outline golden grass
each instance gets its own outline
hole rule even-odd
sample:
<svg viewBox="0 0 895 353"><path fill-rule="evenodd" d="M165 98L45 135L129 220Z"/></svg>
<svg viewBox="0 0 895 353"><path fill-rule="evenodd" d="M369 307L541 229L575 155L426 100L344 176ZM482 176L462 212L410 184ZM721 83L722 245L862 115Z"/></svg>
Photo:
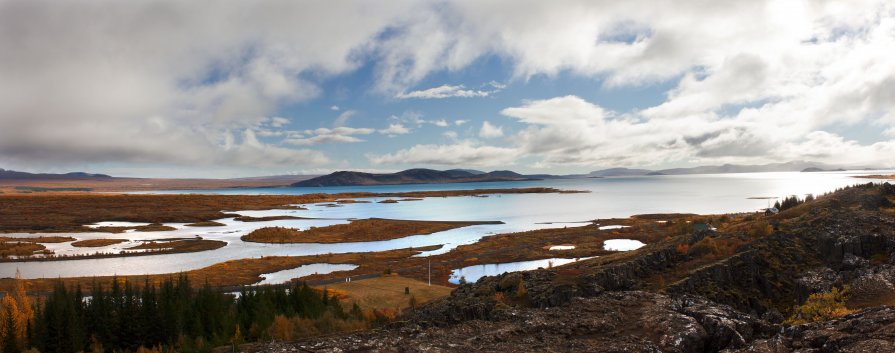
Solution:
<svg viewBox="0 0 895 353"><path fill-rule="evenodd" d="M222 241L201 239L187 240L177 239L179 240L165 241L160 240L156 241L148 241L136 246L124 249L127 250L163 250L167 249L173 252L193 252L218 249L226 245L228 243Z"/></svg>
<svg viewBox="0 0 895 353"><path fill-rule="evenodd" d="M33 255L37 252L45 250L47 248L43 245L34 243L18 242L0 242L0 257L5 258L9 256L29 256Z"/></svg>
<svg viewBox="0 0 895 353"><path fill-rule="evenodd" d="M434 233L457 228L480 224L496 224L500 222L455 222L433 221L398 220L370 218L370 219L354 220L347 224L340 224L322 227L315 227L302 231L290 228L276 227L267 227L258 229L242 237L242 241L273 243L337 243L388 240L414 235Z"/></svg>
<svg viewBox="0 0 895 353"><path fill-rule="evenodd" d="M386 275L379 277L348 282L343 282L314 287L318 289L326 288L342 296L347 303L356 302L363 310L370 310L391 308L404 309L410 307L410 298L413 297L418 305L448 296L454 288L437 285L428 286L426 282L395 275ZM409 294L405 294L405 288L409 288Z"/></svg>
<svg viewBox="0 0 895 353"><path fill-rule="evenodd" d="M219 222L213 221L200 221L202 222L197 222L188 224L185 226L196 227L214 227L225 226L225 224Z"/></svg>
<svg viewBox="0 0 895 353"><path fill-rule="evenodd" d="M63 243L72 241L77 240L73 237L57 236L50 236L28 237L18 237L0 236L0 241L15 241L20 242L43 243Z"/></svg>
<svg viewBox="0 0 895 353"><path fill-rule="evenodd" d="M91 239L76 241L71 244L74 247L102 247L116 244L128 241L125 239L116 239L104 238L102 239Z"/></svg>

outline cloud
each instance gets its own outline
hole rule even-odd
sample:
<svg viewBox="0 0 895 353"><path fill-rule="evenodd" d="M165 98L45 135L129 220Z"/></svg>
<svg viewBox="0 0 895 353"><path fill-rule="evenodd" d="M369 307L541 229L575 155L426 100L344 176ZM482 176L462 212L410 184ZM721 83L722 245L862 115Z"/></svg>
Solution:
<svg viewBox="0 0 895 353"><path fill-rule="evenodd" d="M412 99L487 96L507 85L497 81L471 88L448 84L420 90L410 90L436 75L472 75L471 66L496 57L509 76L497 78L513 84L536 76L588 78L610 90L622 86L671 85L664 102L632 111L613 112L575 96L528 101L501 111L506 117L523 126L505 139L509 146L486 146L468 142L428 149L435 151L482 151L485 156L512 149L514 156L539 158L542 165L595 165L761 161L806 157L852 160L838 151L861 153L860 160L884 161L891 144L877 136L845 137L832 127L870 125L889 137L895 133L895 64L889 52L895 45L895 3L880 0L818 1L655 2L651 1L596 2L572 0L558 4L533 0L426 2L397 0L384 3L337 1L315 3L272 1L261 4L163 1L129 3L95 0L76 2L0 1L0 163L50 166L91 162L160 163L194 166L224 165L249 166L275 160L287 163L329 163L323 153L281 145L305 146L329 142L357 142L363 134L290 133L281 129L304 121L273 120L286 110L329 95L327 81L366 68L372 69L374 95ZM431 122L416 112L415 121L403 116L381 132L388 135L407 134L412 127ZM333 125L347 125L349 115Z"/></svg>
<svg viewBox="0 0 895 353"><path fill-rule="evenodd" d="M353 110L347 110L338 115L338 117L333 121L333 126L338 127L345 126L350 118L354 116L357 112Z"/></svg>
<svg viewBox="0 0 895 353"><path fill-rule="evenodd" d="M313 130L307 130L283 140L283 144L306 146L330 143L352 143L363 142L366 141L354 135L369 135L377 130L366 128L336 127L331 129L324 128L320 128Z"/></svg>
<svg viewBox="0 0 895 353"><path fill-rule="evenodd" d="M410 133L410 129L406 128L406 127L399 123L391 123L387 128L379 130L380 133L392 136L397 135L401 135Z"/></svg>
<svg viewBox="0 0 895 353"><path fill-rule="evenodd" d="M439 99L460 97L460 98L483 97L487 97L498 90L487 91L483 90L468 90L462 85L443 85L437 87L397 94L395 97L399 99L408 99L412 98L421 99Z"/></svg>
<svg viewBox="0 0 895 353"><path fill-rule="evenodd" d="M494 166L511 164L518 154L514 149L491 146L482 146L470 141L464 141L459 143L450 145L418 145L389 154L379 155L367 155L368 160L375 164L422 165L461 166Z"/></svg>
<svg viewBox="0 0 895 353"><path fill-rule="evenodd" d="M340 109L340 107L336 105L334 105L330 107L330 110L335 111L339 111Z"/></svg>
<svg viewBox="0 0 895 353"><path fill-rule="evenodd" d="M271 127L278 128L284 127L290 123L290 119L281 117L273 117L269 119L269 124Z"/></svg>
<svg viewBox="0 0 895 353"><path fill-rule="evenodd" d="M479 136L483 138L495 138L503 136L503 131L502 127L492 125L488 121L484 121L479 132Z"/></svg>

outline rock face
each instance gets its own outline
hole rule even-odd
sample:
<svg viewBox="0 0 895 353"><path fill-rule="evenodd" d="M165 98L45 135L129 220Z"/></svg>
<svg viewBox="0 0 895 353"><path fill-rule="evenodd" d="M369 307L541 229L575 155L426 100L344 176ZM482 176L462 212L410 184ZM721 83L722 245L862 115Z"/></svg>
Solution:
<svg viewBox="0 0 895 353"><path fill-rule="evenodd" d="M390 352L560 352L577 351L616 352L699 352L741 348L756 338L770 337L777 328L728 307L690 296L672 297L639 291L607 292L592 298L575 298L566 306L543 309L508 307L502 308L489 320L470 320L447 326L431 326L414 322L395 328L310 340L294 344L300 351L331 352L360 352L367 351Z"/></svg>
<svg viewBox="0 0 895 353"><path fill-rule="evenodd" d="M769 353L784 352L895 352L895 308L889 307L878 307L868 309L825 322L800 325L786 328L772 338L756 340L745 347L730 351L732 352L765 352Z"/></svg>

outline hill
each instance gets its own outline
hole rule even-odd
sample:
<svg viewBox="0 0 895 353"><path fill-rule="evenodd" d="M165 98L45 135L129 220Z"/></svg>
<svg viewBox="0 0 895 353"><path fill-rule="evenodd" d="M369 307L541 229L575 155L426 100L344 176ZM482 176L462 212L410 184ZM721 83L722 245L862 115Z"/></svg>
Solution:
<svg viewBox="0 0 895 353"><path fill-rule="evenodd" d="M92 174L81 172L73 172L61 174L39 173L31 173L0 169L0 180L108 180L113 178L111 176L103 174Z"/></svg>
<svg viewBox="0 0 895 353"><path fill-rule="evenodd" d="M644 169L617 168L609 168L588 173L587 176L594 177L602 177L625 176L633 176L646 175L653 171Z"/></svg>
<svg viewBox="0 0 895 353"><path fill-rule="evenodd" d="M697 174L714 174L737 173L787 172L795 172L813 168L823 170L837 170L842 168L838 166L834 166L818 162L804 161L789 161L791 162L766 164L760 165L744 165L728 164L712 166L702 166L687 168L676 168L660 170L656 171L654 175L674 175Z"/></svg>
<svg viewBox="0 0 895 353"><path fill-rule="evenodd" d="M457 169L442 171L427 169L410 169L395 173L380 174L346 171L340 171L295 183L291 186L301 187L344 186L375 185L423 184L458 183L473 182L519 181L526 180L537 180L541 178L523 175L510 171L495 171L487 173Z"/></svg>
<svg viewBox="0 0 895 353"><path fill-rule="evenodd" d="M745 165L729 164L680 168L674 168L657 170L619 168L611 168L591 172L585 176L596 177L635 176L647 175L651 176L668 175L713 174L742 173L783 172L795 172L844 171L848 168L826 164L818 162L804 161L789 161L791 162L766 164L758 165ZM849 169L874 169L861 167Z"/></svg>

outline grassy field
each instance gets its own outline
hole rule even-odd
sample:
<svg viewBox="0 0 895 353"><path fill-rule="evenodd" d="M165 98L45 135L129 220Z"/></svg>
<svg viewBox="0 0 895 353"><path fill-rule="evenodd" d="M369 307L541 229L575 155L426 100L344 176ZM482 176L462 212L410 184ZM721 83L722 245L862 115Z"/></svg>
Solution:
<svg viewBox="0 0 895 353"><path fill-rule="evenodd" d="M340 224L322 227L315 227L302 231L290 228L276 227L266 227L255 230L240 238L244 241L270 243L334 243L376 241L395 239L413 235L434 233L479 224L499 224L503 222L456 222L432 221L398 220L372 218L351 221L347 224Z"/></svg>
<svg viewBox="0 0 895 353"><path fill-rule="evenodd" d="M410 278L393 275L385 275L379 277L349 282L344 282L315 287L319 289L326 288L343 297L347 303L356 302L364 310L383 309L397 309L401 310L410 307L412 297L418 305L450 295L453 288L434 284L430 286L425 282ZM405 294L405 288L409 288L409 294Z"/></svg>
<svg viewBox="0 0 895 353"><path fill-rule="evenodd" d="M76 241L71 244L74 247L102 247L116 244L128 241L125 239L113 239L105 238L103 239L91 239Z"/></svg>

